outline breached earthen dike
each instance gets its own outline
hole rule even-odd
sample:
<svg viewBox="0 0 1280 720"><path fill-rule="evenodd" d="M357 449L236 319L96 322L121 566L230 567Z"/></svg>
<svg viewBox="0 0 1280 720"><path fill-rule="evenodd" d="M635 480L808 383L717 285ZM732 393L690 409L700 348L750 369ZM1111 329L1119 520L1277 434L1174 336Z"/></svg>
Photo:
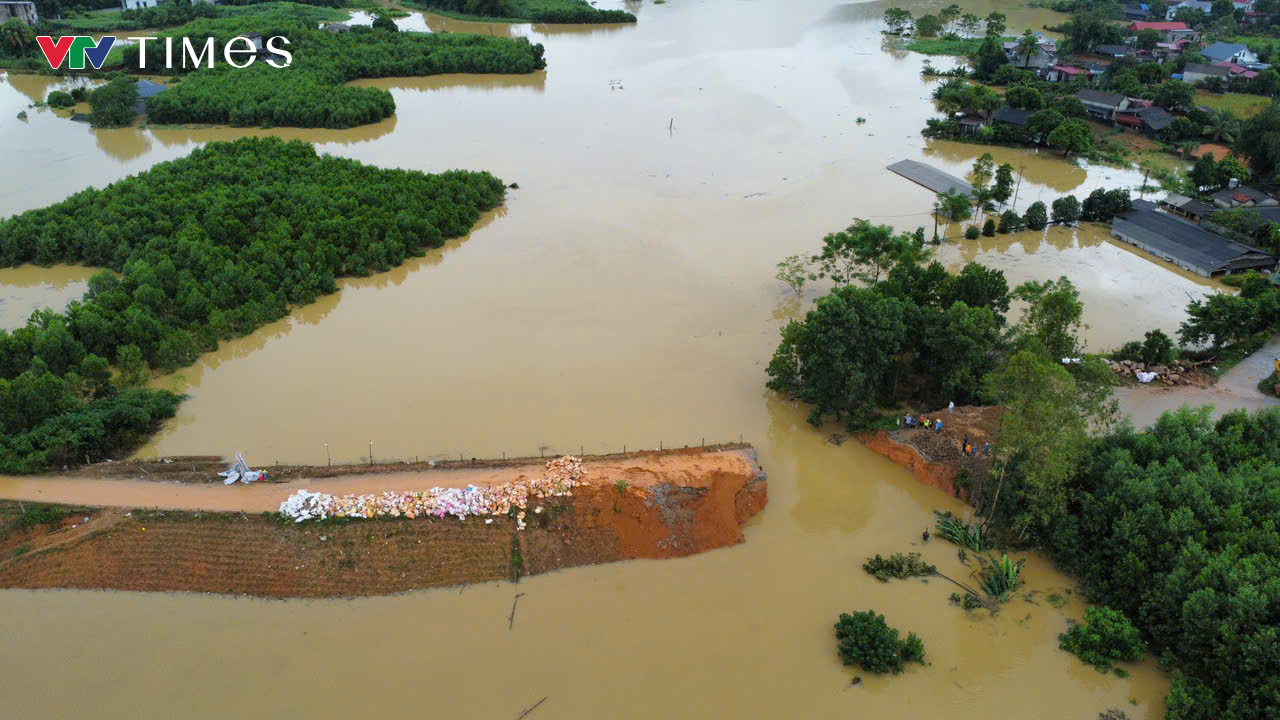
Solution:
<svg viewBox="0 0 1280 720"><path fill-rule="evenodd" d="M638 558L676 558L743 542L742 525L767 504L767 481L749 444L586 458L587 485L573 489L573 496L531 501L525 530L517 532L513 518L500 517L487 524L482 518L361 519L292 523L262 509L265 503L278 503L300 485L322 492L371 492L500 483L543 472L542 463L513 461L441 469L352 474L251 486L196 485L85 477L81 474L48 477L38 498L29 497L33 481L0 485L0 494L15 499L88 503L108 507L66 521L56 537L41 526L0 540L0 551L28 545L26 553L0 566L0 587L188 591L279 597L336 597L390 594L415 589L508 579L564 568ZM99 498L114 486L121 502L104 502ZM135 501L152 494L157 502Z"/></svg>

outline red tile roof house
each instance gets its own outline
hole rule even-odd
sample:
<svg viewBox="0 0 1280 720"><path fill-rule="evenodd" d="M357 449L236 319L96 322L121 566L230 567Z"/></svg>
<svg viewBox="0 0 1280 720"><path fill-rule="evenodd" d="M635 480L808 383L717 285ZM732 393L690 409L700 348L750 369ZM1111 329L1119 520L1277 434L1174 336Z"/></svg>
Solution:
<svg viewBox="0 0 1280 720"><path fill-rule="evenodd" d="M1051 82L1068 82L1076 78L1080 78L1087 77L1087 71L1081 68L1061 65L1055 65L1047 75L1047 79Z"/></svg>
<svg viewBox="0 0 1280 720"><path fill-rule="evenodd" d="M1166 41L1177 42L1181 38L1194 39L1199 35L1184 23L1180 22L1161 21L1157 22L1151 21L1138 21L1129 25L1127 29L1135 34L1146 29L1156 29Z"/></svg>
<svg viewBox="0 0 1280 720"><path fill-rule="evenodd" d="M1232 76L1240 76L1247 79L1251 79L1257 77L1258 73L1240 65L1224 61L1212 63L1215 66L1228 68Z"/></svg>

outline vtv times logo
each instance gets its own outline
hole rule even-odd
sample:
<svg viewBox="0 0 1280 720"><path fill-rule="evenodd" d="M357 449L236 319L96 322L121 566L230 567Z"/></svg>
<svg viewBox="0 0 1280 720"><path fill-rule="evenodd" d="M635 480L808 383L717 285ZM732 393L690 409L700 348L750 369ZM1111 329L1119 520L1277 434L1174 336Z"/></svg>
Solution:
<svg viewBox="0 0 1280 720"><path fill-rule="evenodd" d="M51 69L58 69L65 60L69 69L78 70L85 69L86 59L94 69L100 69L116 40L115 36L104 36L98 41L89 36L60 36L56 41L50 36L37 36L37 42ZM261 36L255 33L249 36L236 36L223 47L223 61L238 69L252 65L261 55L271 67L284 68L291 64L293 55L279 46L291 44L286 38L279 36L268 38L264 47ZM198 51L190 38L182 37L179 61L182 68L214 67L215 61L214 38L209 37ZM162 39L154 36L131 37L125 39L137 41L139 48L139 70L146 70L146 42ZM165 69L174 69L174 37L164 37L165 53Z"/></svg>

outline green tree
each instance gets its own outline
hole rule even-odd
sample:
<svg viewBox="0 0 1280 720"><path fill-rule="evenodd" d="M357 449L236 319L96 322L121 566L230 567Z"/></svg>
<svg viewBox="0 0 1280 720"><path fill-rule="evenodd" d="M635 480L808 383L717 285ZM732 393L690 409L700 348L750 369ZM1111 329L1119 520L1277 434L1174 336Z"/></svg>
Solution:
<svg viewBox="0 0 1280 720"><path fill-rule="evenodd" d="M959 25L963 34L968 37L974 37L977 33L979 27L982 21L976 14L969 12L964 12L959 21Z"/></svg>
<svg viewBox="0 0 1280 720"><path fill-rule="evenodd" d="M1215 169L1217 174L1217 183L1221 186L1229 185L1230 180L1235 179L1241 184L1247 184L1251 178L1251 172L1234 157L1229 155L1218 162Z"/></svg>
<svg viewBox="0 0 1280 720"><path fill-rule="evenodd" d="M844 665L858 665L868 672L897 674L903 672L903 662L917 662L924 664L924 644L913 632L904 640L900 639L898 629L888 627L884 616L871 611L841 614L835 626L840 656Z"/></svg>
<svg viewBox="0 0 1280 720"><path fill-rule="evenodd" d="M987 189L987 184L993 179L996 167L993 156L989 153L983 153L973 164L970 175L973 187L980 200L984 199L984 194Z"/></svg>
<svg viewBox="0 0 1280 720"><path fill-rule="evenodd" d="M1146 332L1142 348L1142 361L1147 364L1156 364L1167 365L1173 363L1176 358L1176 349L1172 340L1162 331L1157 329Z"/></svg>
<svg viewBox="0 0 1280 720"><path fill-rule="evenodd" d="M989 217L985 222L982 229L982 236L993 237L996 233L996 224L994 220Z"/></svg>
<svg viewBox="0 0 1280 720"><path fill-rule="evenodd" d="M46 103L48 106L57 108L73 106L76 103L69 93L61 91L53 91L47 96Z"/></svg>
<svg viewBox="0 0 1280 720"><path fill-rule="evenodd" d="M1158 105L1171 111L1183 108L1191 108L1194 104L1194 87L1180 80L1169 80L1156 87L1153 101Z"/></svg>
<svg viewBox="0 0 1280 720"><path fill-rule="evenodd" d="M1010 526L1022 536L1043 536L1068 513L1068 485L1079 463L1086 457L1090 444L1090 427L1110 427L1116 415L1115 402L1108 399L1114 376L1105 364L1090 356L1071 371L1033 343L1012 355L1002 368L984 377L981 390L986 400L1003 408L998 442L992 449L998 473L989 500L984 485L980 511L989 519L1008 516ZM1006 506L1000 505L1001 495L1006 496Z"/></svg>
<svg viewBox="0 0 1280 720"><path fill-rule="evenodd" d="M1262 111L1245 121L1233 150L1247 159L1255 175L1261 178L1274 178L1280 163L1280 107L1273 100Z"/></svg>
<svg viewBox="0 0 1280 720"><path fill-rule="evenodd" d="M1104 607L1086 607L1084 623L1073 624L1068 631L1059 636L1060 648L1076 655L1084 662L1094 666L1101 672L1107 672L1116 661L1138 662L1147 653L1147 645L1142 639L1140 631L1119 611Z"/></svg>
<svg viewBox="0 0 1280 720"><path fill-rule="evenodd" d="M1022 85L1009 88L1005 95L1005 101L1010 107L1029 110L1036 110L1040 109L1043 103L1041 93L1033 87Z"/></svg>
<svg viewBox="0 0 1280 720"><path fill-rule="evenodd" d="M1220 109L1210 114L1210 123L1204 127L1204 135L1213 141L1229 144L1233 143L1240 129L1240 121L1230 109Z"/></svg>
<svg viewBox="0 0 1280 720"><path fill-rule="evenodd" d="M845 285L819 299L803 321L792 321L782 330L782 340L767 369L769 389L790 394L814 406L808 421L818 427L827 413L854 428L873 416L877 400L896 370L896 357L905 345L907 337L907 307L900 299L887 297L873 289Z"/></svg>
<svg viewBox="0 0 1280 720"><path fill-rule="evenodd" d="M1081 214L1081 206L1079 201L1072 195L1068 195L1055 200L1052 205L1052 220L1054 224L1061 225L1073 225L1079 221Z"/></svg>
<svg viewBox="0 0 1280 720"><path fill-rule="evenodd" d="M965 265L958 274L948 275L939 292L939 307L948 308L957 303L963 303L971 308L986 308L992 310L999 324L1004 324L1004 316L1009 310L1011 297L1007 281L1002 271L984 266L973 261Z"/></svg>
<svg viewBox="0 0 1280 720"><path fill-rule="evenodd" d="M391 32L398 32L399 30L394 21L389 15L382 14L378 14L373 17L372 26L373 29Z"/></svg>
<svg viewBox="0 0 1280 720"><path fill-rule="evenodd" d="M1198 188L1216 188L1218 175L1215 161L1213 153L1209 152L1201 155L1189 172L1189 176Z"/></svg>
<svg viewBox="0 0 1280 720"><path fill-rule="evenodd" d="M999 166L995 175L995 182L992 192L992 199L1002 204L1006 203L1012 195L1014 190L1014 185L1013 166L1007 162Z"/></svg>
<svg viewBox="0 0 1280 720"><path fill-rule="evenodd" d="M1007 234L1020 230L1023 224L1022 219L1014 210L1010 209L1001 214L998 230L1001 234Z"/></svg>
<svg viewBox="0 0 1280 720"><path fill-rule="evenodd" d="M937 194L937 201L940 212L953 221L963 221L969 219L972 215L971 209L973 200L967 195L949 188L948 192Z"/></svg>
<svg viewBox="0 0 1280 720"><path fill-rule="evenodd" d="M936 307L921 307L921 323L923 331L918 338L914 369L917 376L927 378L926 397L940 404L951 401L962 404L972 402L977 396L982 378L996 367L1001 357L1002 340L1001 331L1002 320L989 307L971 307L962 301L956 301L942 310Z"/></svg>
<svg viewBox="0 0 1280 720"><path fill-rule="evenodd" d="M1144 50L1154 50L1156 44L1162 41L1162 37L1158 31L1150 28L1140 31L1137 35L1137 48Z"/></svg>
<svg viewBox="0 0 1280 720"><path fill-rule="evenodd" d="M21 20L15 17L11 17L0 25L0 50L3 50L3 54L10 57L23 57L34 52L37 46L36 34L31 27Z"/></svg>
<svg viewBox="0 0 1280 720"><path fill-rule="evenodd" d="M927 14L922 16L915 21L915 26L916 32L923 36L930 37L937 36L943 30L943 22L935 15Z"/></svg>
<svg viewBox="0 0 1280 720"><path fill-rule="evenodd" d="M1078 291L1068 278L1064 276L1055 281L1038 282L1030 281L1018 286L1013 293L1014 298L1026 302L1029 306L1017 328L1022 336L1035 339L1051 358L1072 357L1078 355L1081 349L1077 334L1082 326L1083 308Z"/></svg>
<svg viewBox="0 0 1280 720"><path fill-rule="evenodd" d="M891 31L900 34L906 29L912 26L914 20L911 12L905 9L894 7L889 7L884 12L884 21Z"/></svg>
<svg viewBox="0 0 1280 720"><path fill-rule="evenodd" d="M1029 133L1034 137L1041 139L1047 138L1050 133L1065 121L1065 117L1059 111L1047 108L1037 112L1028 119L1027 126Z"/></svg>
<svg viewBox="0 0 1280 720"><path fill-rule="evenodd" d="M1088 125L1079 120L1066 120L1047 136L1048 144L1055 147L1062 148L1064 157L1073 152L1086 152L1093 148L1093 134Z"/></svg>
<svg viewBox="0 0 1280 720"><path fill-rule="evenodd" d="M1039 43L1033 32L1028 28L1017 41L1016 52L1023 60L1023 67L1030 65L1031 58L1040 52Z"/></svg>
<svg viewBox="0 0 1280 720"><path fill-rule="evenodd" d="M1143 87L1135 72L1124 72L1116 75L1112 76L1108 87L1112 92L1128 96L1142 95Z"/></svg>
<svg viewBox="0 0 1280 720"><path fill-rule="evenodd" d="M150 370L143 358L141 350L135 345L130 344L119 347L117 351L116 363L120 372L119 381L122 387L131 387L143 384L150 376Z"/></svg>
<svg viewBox="0 0 1280 720"><path fill-rule="evenodd" d="M939 17L943 24L944 28L948 28L953 23L961 16L963 11L959 5L953 3L945 7L939 11Z"/></svg>
<svg viewBox="0 0 1280 720"><path fill-rule="evenodd" d="M1110 222L1116 215L1132 210L1132 202L1127 190L1121 189L1115 189L1108 191L1098 188L1093 191L1086 199L1081 206L1081 218L1086 221L1103 222Z"/></svg>
<svg viewBox="0 0 1280 720"><path fill-rule="evenodd" d="M977 51L975 61L975 76L979 79L986 80L992 78L1001 67L1008 65L1008 59L1004 52L998 35L988 33Z"/></svg>
<svg viewBox="0 0 1280 720"><path fill-rule="evenodd" d="M90 122L93 127L118 127L130 125L136 116L135 107L140 100L135 79L125 75L120 75L106 84L95 89L89 94L88 99L91 109Z"/></svg>
<svg viewBox="0 0 1280 720"><path fill-rule="evenodd" d="M1042 230L1048 225L1048 217L1045 204L1037 200L1030 206L1025 214L1024 219L1028 228L1034 230Z"/></svg>
<svg viewBox="0 0 1280 720"><path fill-rule="evenodd" d="M987 37L1000 39L1003 35L1007 26L1007 15L993 10L985 19L985 32Z"/></svg>
<svg viewBox="0 0 1280 720"><path fill-rule="evenodd" d="M778 273L774 276L793 290L797 296L802 295L803 288L811 273L808 259L800 255L793 255L787 257L777 265Z"/></svg>
<svg viewBox="0 0 1280 720"><path fill-rule="evenodd" d="M873 285L879 282L882 274L901 259L914 257L920 252L918 244L908 235L894 235L891 227L883 225L873 225L868 221L856 218L853 223L843 231L829 234L823 239L823 251L810 260L818 267L816 278L829 278L838 285L847 285L859 279Z"/></svg>

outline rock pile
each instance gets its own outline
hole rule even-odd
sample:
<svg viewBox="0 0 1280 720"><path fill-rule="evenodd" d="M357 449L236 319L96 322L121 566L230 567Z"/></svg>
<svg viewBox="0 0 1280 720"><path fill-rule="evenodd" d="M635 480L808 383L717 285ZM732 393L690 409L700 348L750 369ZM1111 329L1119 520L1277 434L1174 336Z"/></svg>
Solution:
<svg viewBox="0 0 1280 720"><path fill-rule="evenodd" d="M1192 384L1188 368L1182 365L1167 366L1158 364L1147 365L1139 361L1125 360L1111 362L1110 366L1112 371L1119 375L1129 377L1137 377L1138 373L1156 373L1154 380L1170 386L1184 384Z"/></svg>
<svg viewBox="0 0 1280 720"><path fill-rule="evenodd" d="M479 515L500 516L514 511L518 529L525 529L525 512L529 498L546 498L572 495L571 489L582 484L587 472L580 458L565 456L547 462L543 478L515 481L492 487L443 488L437 487L422 491L337 496L300 490L281 503L279 513L298 522L336 517L369 518L382 516L411 518L455 516L460 519ZM534 512L542 512L539 506Z"/></svg>

